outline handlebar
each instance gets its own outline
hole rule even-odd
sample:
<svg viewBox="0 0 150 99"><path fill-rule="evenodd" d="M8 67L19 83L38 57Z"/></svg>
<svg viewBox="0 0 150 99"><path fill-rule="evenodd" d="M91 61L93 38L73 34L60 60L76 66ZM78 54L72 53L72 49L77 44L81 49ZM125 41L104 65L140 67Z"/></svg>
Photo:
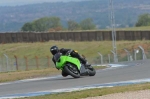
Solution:
<svg viewBox="0 0 150 99"><path fill-rule="evenodd" d="M70 55L70 53L74 50L69 50L66 54L66 55Z"/></svg>

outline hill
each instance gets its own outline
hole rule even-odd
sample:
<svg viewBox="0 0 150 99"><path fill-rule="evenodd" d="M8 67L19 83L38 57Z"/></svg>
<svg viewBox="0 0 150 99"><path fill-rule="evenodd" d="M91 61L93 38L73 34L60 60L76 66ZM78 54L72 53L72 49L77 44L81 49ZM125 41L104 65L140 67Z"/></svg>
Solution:
<svg viewBox="0 0 150 99"><path fill-rule="evenodd" d="M88 0L90 1L70 2L62 2L46 3L32 4L28 5L16 6L1 6L0 9L0 32L17 31L19 31L21 27L22 27L24 23L32 21L39 18L47 16L47 17L54 16L60 17L61 20L64 27L67 27L67 21L71 19L72 20L76 20L74 21L79 22L82 20L86 18L92 18L94 22L97 26L99 28L108 28L106 27L110 26L110 20L109 15L110 17L109 1L103 0ZM149 13L150 11L150 1L148 0L115 0L114 2L115 20L118 27L130 27L134 26L136 22L139 15L145 13Z"/></svg>

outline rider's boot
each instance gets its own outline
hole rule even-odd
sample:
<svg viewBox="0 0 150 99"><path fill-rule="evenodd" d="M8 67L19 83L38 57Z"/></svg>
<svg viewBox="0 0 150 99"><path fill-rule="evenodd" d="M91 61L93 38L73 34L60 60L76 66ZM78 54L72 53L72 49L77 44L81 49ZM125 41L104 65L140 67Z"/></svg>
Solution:
<svg viewBox="0 0 150 99"><path fill-rule="evenodd" d="M84 58L80 57L81 62L84 64L85 68L90 68L91 66L91 64L88 64L87 60Z"/></svg>
<svg viewBox="0 0 150 99"><path fill-rule="evenodd" d="M89 75L89 71L90 70L86 69L86 75Z"/></svg>
<svg viewBox="0 0 150 99"><path fill-rule="evenodd" d="M81 56L77 53L76 54L76 58L77 56L79 60L84 64L85 68L88 68L92 65L88 64L88 63L86 59Z"/></svg>
<svg viewBox="0 0 150 99"><path fill-rule="evenodd" d="M91 64L88 64L88 61L85 65L86 68L91 68Z"/></svg>

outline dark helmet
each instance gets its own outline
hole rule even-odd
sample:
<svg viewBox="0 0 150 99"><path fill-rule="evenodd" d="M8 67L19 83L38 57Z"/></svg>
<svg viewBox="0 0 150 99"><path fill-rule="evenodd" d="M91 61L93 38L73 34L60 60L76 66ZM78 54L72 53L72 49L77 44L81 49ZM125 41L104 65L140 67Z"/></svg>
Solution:
<svg viewBox="0 0 150 99"><path fill-rule="evenodd" d="M57 46L53 46L50 48L50 52L54 55L59 52L59 50Z"/></svg>

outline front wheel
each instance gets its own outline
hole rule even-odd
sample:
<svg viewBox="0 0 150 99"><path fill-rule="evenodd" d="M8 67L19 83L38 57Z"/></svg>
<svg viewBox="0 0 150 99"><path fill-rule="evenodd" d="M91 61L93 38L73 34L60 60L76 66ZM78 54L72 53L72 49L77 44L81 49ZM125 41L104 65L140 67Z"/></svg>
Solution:
<svg viewBox="0 0 150 99"><path fill-rule="evenodd" d="M76 66L72 64L68 64L64 67L64 71L68 74L75 78L79 78L80 77L80 73Z"/></svg>

